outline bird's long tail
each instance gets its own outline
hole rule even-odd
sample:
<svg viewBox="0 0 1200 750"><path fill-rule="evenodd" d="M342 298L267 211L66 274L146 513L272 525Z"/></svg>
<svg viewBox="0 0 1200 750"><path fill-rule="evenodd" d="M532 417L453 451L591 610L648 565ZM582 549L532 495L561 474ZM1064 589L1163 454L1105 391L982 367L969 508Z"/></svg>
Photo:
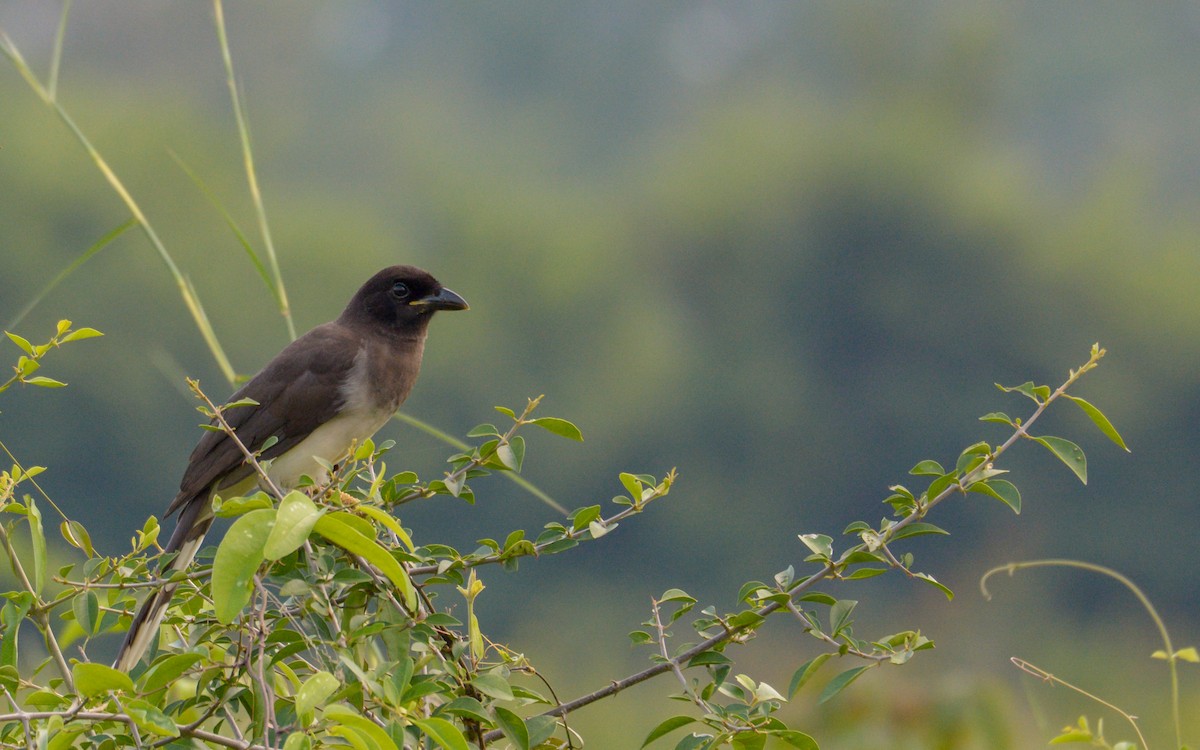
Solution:
<svg viewBox="0 0 1200 750"><path fill-rule="evenodd" d="M167 583L150 595L134 618L114 663L114 668L127 673L137 664L157 635L163 617L177 587L178 583ZM160 571L160 577L169 578L174 572L186 569L193 560L213 522L211 503L200 500L186 504L182 510L174 531L163 551L177 553L166 567Z"/></svg>

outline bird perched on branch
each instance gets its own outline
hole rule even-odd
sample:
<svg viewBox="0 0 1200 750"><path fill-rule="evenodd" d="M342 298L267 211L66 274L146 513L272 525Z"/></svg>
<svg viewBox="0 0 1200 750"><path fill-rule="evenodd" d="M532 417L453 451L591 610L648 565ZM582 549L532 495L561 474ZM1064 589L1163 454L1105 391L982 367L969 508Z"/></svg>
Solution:
<svg viewBox="0 0 1200 750"><path fill-rule="evenodd" d="M273 460L267 472L277 487L293 487L304 474L321 483L327 478L324 466L341 461L354 443L366 440L388 421L408 396L418 376L429 322L437 310L468 310L466 301L420 268L401 265L382 269L359 289L336 320L317 327L291 343L230 398L230 403L247 399L258 403L228 410L224 416L240 441L251 451L261 451L260 458ZM224 432L206 431L192 452L177 495L165 515L180 514L164 552L175 554L160 575L166 577L189 566L213 522L212 496L232 497L246 494L258 487L259 479L240 447ZM134 618L113 666L126 673L140 660L155 636L177 584L167 583L151 595ZM261 449L272 436L277 442Z"/></svg>

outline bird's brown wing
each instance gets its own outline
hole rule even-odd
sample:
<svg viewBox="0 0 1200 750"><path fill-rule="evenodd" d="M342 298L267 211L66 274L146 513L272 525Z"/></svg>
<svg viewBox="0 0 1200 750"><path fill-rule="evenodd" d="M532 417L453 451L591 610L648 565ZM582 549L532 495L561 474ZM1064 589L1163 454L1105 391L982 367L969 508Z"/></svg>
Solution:
<svg viewBox="0 0 1200 750"><path fill-rule="evenodd" d="M240 406L224 412L226 419L244 445L251 450L257 450L269 437L276 436L277 442L261 453L261 458L273 458L283 454L337 414L343 402L342 386L361 347L361 337L343 327L327 324L312 330L289 345L261 371L230 397L229 403L247 398L258 402L258 406ZM191 454L178 494L166 511L168 517L196 499L206 501L212 486L229 486L250 475L253 471L240 448L224 432L206 431Z"/></svg>

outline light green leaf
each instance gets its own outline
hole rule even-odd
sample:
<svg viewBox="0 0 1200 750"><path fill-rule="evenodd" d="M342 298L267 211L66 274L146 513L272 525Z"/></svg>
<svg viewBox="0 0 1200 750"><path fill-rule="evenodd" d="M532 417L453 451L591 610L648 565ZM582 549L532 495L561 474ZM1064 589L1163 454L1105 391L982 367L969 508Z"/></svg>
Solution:
<svg viewBox="0 0 1200 750"><path fill-rule="evenodd" d="M380 523L390 530L410 552L414 551L415 547L410 536L401 526L396 518L389 513L382 509L371 505L363 504L356 506L356 509Z"/></svg>
<svg viewBox="0 0 1200 750"><path fill-rule="evenodd" d="M65 343L84 339L103 336L103 333L93 328L85 327L70 332L65 337L61 339L61 343Z"/></svg>
<svg viewBox="0 0 1200 750"><path fill-rule="evenodd" d="M1078 397L1066 393L1062 394L1077 404L1101 431L1106 436L1117 445L1128 452L1130 452L1123 439L1109 420L1099 409L1087 401Z"/></svg>
<svg viewBox="0 0 1200 750"><path fill-rule="evenodd" d="M841 673L831 679L822 692L818 700L818 704L824 703L831 699L847 687L867 670L871 668L870 666L859 666Z"/></svg>
<svg viewBox="0 0 1200 750"><path fill-rule="evenodd" d="M289 734L283 745L283 750L311 750L311 740L307 735L299 732L294 732Z"/></svg>
<svg viewBox="0 0 1200 750"><path fill-rule="evenodd" d="M311 724L314 718L314 709L325 702L340 686L339 680L328 672L320 671L309 677L295 694L295 711L302 727Z"/></svg>
<svg viewBox="0 0 1200 750"><path fill-rule="evenodd" d="M84 526L80 523L76 521L67 519L60 524L60 531L65 540L70 544L84 552L90 558L95 556L94 549L89 534Z"/></svg>
<svg viewBox="0 0 1200 750"><path fill-rule="evenodd" d="M1047 385L1035 386L1032 381L1028 381L1020 385L1009 387L996 383L996 387L1005 392L1017 392L1022 394L1040 404L1045 402L1051 394L1051 390Z"/></svg>
<svg viewBox="0 0 1200 750"><path fill-rule="evenodd" d="M147 671L140 676L138 680L139 692L144 694L154 692L169 685L202 660L202 655L194 653L169 654L156 660Z"/></svg>
<svg viewBox="0 0 1200 750"><path fill-rule="evenodd" d="M757 731L741 732L733 736L731 743L734 750L761 750L765 747L766 739L766 735L758 733Z"/></svg>
<svg viewBox="0 0 1200 750"><path fill-rule="evenodd" d="M263 550L275 522L276 510L272 508L254 510L239 517L232 525L217 549L212 570L211 586L215 617L223 624L230 624L237 618L252 596L254 574L264 560Z"/></svg>
<svg viewBox="0 0 1200 750"><path fill-rule="evenodd" d="M832 537L822 534L800 534L799 538L812 552L825 558L831 557L833 553L832 546Z"/></svg>
<svg viewBox="0 0 1200 750"><path fill-rule="evenodd" d="M23 337L17 334L5 331L6 336L30 356L34 356L34 350L30 342Z"/></svg>
<svg viewBox="0 0 1200 750"><path fill-rule="evenodd" d="M72 670L72 674L76 689L80 695L89 699L112 690L128 692L133 692L134 688L131 678L125 673L103 664L79 662L75 664Z"/></svg>
<svg viewBox="0 0 1200 750"><path fill-rule="evenodd" d="M426 735L432 739L445 750L471 750L465 738L457 728L447 720L435 717L425 719L413 718L411 722Z"/></svg>
<svg viewBox="0 0 1200 750"><path fill-rule="evenodd" d="M357 731L368 737L373 744L383 750L398 750L397 746L385 730L369 719L344 704L336 704L326 707L323 713L325 719Z"/></svg>
<svg viewBox="0 0 1200 750"><path fill-rule="evenodd" d="M44 587L47 561L47 550L41 514L33 498L29 496L27 500L28 518L32 542L32 552L34 572L34 584L35 593L40 594Z"/></svg>
<svg viewBox="0 0 1200 750"><path fill-rule="evenodd" d="M512 689L508 682L502 676L492 673L483 673L476 676L470 681L480 692L487 696L501 700L510 701L514 699Z"/></svg>
<svg viewBox="0 0 1200 750"><path fill-rule="evenodd" d="M553 417L543 417L530 420L530 423L537 425L553 433L572 440L579 441L583 441L583 437L581 432L577 426L567 420Z"/></svg>
<svg viewBox="0 0 1200 750"><path fill-rule="evenodd" d="M362 521L351 514L342 512L336 512L323 515L318 519L313 528L316 532L334 544L354 554L362 557L383 573L400 591L407 606L415 611L416 605L416 592L403 566L383 548L372 539L360 533L350 522L347 517Z"/></svg>
<svg viewBox="0 0 1200 750"><path fill-rule="evenodd" d="M1083 484L1087 484L1087 468L1085 454L1078 445L1069 440L1051 436L1035 437L1031 436L1033 440L1037 441L1048 449L1074 472Z"/></svg>
<svg viewBox="0 0 1200 750"><path fill-rule="evenodd" d="M278 560L290 554L305 543L322 512L308 496L299 491L293 490L286 495L280 503L274 524L263 548L263 556L268 560Z"/></svg>
<svg viewBox="0 0 1200 750"><path fill-rule="evenodd" d="M66 387L66 383L50 378L42 376L35 376L33 377L24 378L22 382L40 387L57 388Z"/></svg>
<svg viewBox="0 0 1200 750"><path fill-rule="evenodd" d="M126 712L138 727L144 732L164 737L178 737L180 732L175 722L158 708L143 700L132 700L125 705Z"/></svg>

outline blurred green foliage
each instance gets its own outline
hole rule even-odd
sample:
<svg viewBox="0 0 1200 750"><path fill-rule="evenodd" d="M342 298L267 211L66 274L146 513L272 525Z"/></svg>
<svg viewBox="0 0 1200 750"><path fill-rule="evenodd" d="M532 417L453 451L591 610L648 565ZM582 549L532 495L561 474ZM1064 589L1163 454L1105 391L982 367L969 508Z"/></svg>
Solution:
<svg viewBox="0 0 1200 750"><path fill-rule="evenodd" d="M493 405L545 393L550 407L584 427L586 448L548 443L524 474L573 507L615 495L614 470L680 471L679 499L578 557L575 568L535 564L518 589L479 603L490 632L524 642L546 629L618 644L652 594L672 585L727 603L737 582L802 558L797 532L837 532L848 519L874 513L889 486L921 456L950 458L980 430L973 416L1001 407L990 381L1056 380L1093 340L1111 350L1106 369L1080 394L1104 405L1135 453L1128 457L1096 437L1087 496L1039 450L1016 457L1037 484L1018 520L989 503L950 510L956 537L929 550L940 580L965 591L988 566L1047 553L1093 560L1128 572L1175 622L1194 621L1200 596L1191 551L1198 528L1190 466L1199 450L1200 341L1197 105L1192 6L989 4L685 4L513 2L500 5L300 4L227 8L231 41L276 244L300 330L333 317L359 280L393 261L421 264L470 298L476 315L443 322L409 412L461 434ZM68 32L59 97L135 194L196 287L236 368L250 374L284 344L287 330L223 220L170 157L178 153L249 231L255 226L207 4L76 7ZM170 497L197 429L182 383L185 372L219 393L220 379L165 270L141 236L128 231L55 289L22 326L41 331L66 316L108 333L84 355L64 353L57 369L73 387L53 400L31 389L6 401L2 431L28 462L49 466L41 484L103 544L123 540ZM1015 684L1007 655L1069 659L1108 697L1143 700L1161 676L1147 633L1129 634L1122 594L1064 576L987 605L966 594L949 606L890 581L878 592L960 664ZM6 324L43 285L128 217L76 143L8 65L0 70L0 322ZM477 504L418 507L405 521L459 544L548 521L541 504L498 481ZM0 8L0 24L41 71L47 64L58 8L21 2ZM547 644L530 656L567 685L588 689L623 670ZM415 470L434 472L444 451L421 433L391 427ZM603 597L613 622L579 623L565 600ZM1078 631L1128 658L1128 670L1099 669ZM1155 705L1126 707L1153 717Z"/></svg>

